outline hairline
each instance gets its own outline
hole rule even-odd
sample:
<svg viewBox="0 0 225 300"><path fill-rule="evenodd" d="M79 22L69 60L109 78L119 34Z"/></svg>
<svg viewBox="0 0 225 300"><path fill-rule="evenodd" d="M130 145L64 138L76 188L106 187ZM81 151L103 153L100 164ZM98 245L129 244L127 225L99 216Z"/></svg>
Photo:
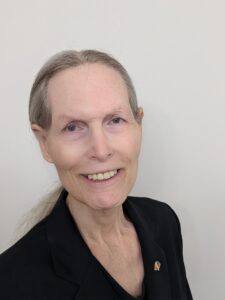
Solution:
<svg viewBox="0 0 225 300"><path fill-rule="evenodd" d="M137 111L138 110L136 93L131 79L129 75L126 70L121 63L114 58L107 54L99 52L95 53L94 54L95 50L85 50L78 52L70 50L58 53L49 59L43 66L40 70L32 87L30 95L29 112L30 120L30 124L35 123L46 129L51 127L52 120L52 116L51 107L47 97L49 82L55 76L59 73L65 70L80 67L86 64L97 64L105 66L112 69L117 72L125 85L127 91L129 104L133 114L136 120ZM37 118L37 112L35 115L35 108L39 115ZM44 126L40 123L44 123L47 125ZM36 101L36 105L31 105ZM68 56L72 55L72 60L70 61L71 57ZM43 109L46 112L43 115ZM87 56L90 51L91 55ZM73 57L76 53L77 57ZM36 118L36 122L32 120ZM65 60L63 64L63 59ZM103 54L103 57L100 56ZM37 98L39 99L32 99Z"/></svg>

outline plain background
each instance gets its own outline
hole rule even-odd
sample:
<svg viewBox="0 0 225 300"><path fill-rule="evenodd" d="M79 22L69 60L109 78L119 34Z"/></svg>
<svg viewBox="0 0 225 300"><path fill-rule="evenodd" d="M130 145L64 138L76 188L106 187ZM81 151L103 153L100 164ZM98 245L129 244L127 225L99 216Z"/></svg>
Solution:
<svg viewBox="0 0 225 300"><path fill-rule="evenodd" d="M224 202L225 188L225 20L224 16L225 4L223 0L166 0L144 1L120 0L74 0L4 1L0 0L0 55L1 59L0 70L1 86L0 91L1 111L0 126L1 130L0 167L1 184L0 195L0 251L4 250L10 245L12 235L18 222L26 211L39 201L43 195L56 185L57 177L54 168L42 159L35 139L29 127L28 116L28 97L35 74L47 58L56 52L71 48L76 49L93 48L111 53L127 68L135 84L140 105L145 109L143 145L140 161L139 176L132 194L151 197L169 203L175 210L181 220L187 274L194 298L202 300L224 300L225 260L225 206Z"/></svg>

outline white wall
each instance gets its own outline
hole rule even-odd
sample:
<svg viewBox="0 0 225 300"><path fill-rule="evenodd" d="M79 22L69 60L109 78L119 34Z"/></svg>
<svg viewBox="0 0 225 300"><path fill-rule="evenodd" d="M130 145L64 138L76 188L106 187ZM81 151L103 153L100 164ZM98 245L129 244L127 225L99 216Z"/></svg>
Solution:
<svg viewBox="0 0 225 300"><path fill-rule="evenodd" d="M134 194L147 196L168 202L176 211L181 221L184 241L184 251L187 273L194 297L201 300L224 300L225 256L225 206L224 202L225 188L225 22L224 14L225 2L217 0L159 0L154 1L110 0L63 0L37 0L0 1L0 51L1 59L0 76L1 80L0 95L1 111L0 126L1 130L0 167L1 182L0 197L0 251L8 247L13 232L23 213L33 206L54 184L57 178L54 169L42 160L35 140L29 128L27 112L29 91L35 74L44 61L55 52L69 48L81 49L86 48L95 48L110 52L122 62L130 73L135 83L140 103L145 110L143 151L140 162L140 171Z"/></svg>

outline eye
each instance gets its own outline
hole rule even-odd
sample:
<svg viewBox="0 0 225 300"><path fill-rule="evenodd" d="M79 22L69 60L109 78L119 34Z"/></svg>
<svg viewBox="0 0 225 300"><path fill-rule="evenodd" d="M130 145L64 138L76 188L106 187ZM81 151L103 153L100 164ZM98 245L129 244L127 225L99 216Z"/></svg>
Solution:
<svg viewBox="0 0 225 300"><path fill-rule="evenodd" d="M65 131L73 132L71 131L76 131L77 127L75 124L71 124L67 125L65 129L67 130Z"/></svg>
<svg viewBox="0 0 225 300"><path fill-rule="evenodd" d="M84 126L83 126L80 124L78 124L74 122L73 122L71 123L70 123L67 125L66 126L63 130L64 131L70 132L74 132L81 131L82 130Z"/></svg>
<svg viewBox="0 0 225 300"><path fill-rule="evenodd" d="M119 124L125 122L125 120L123 118L119 117L114 117L113 119L112 117L111 123L114 124Z"/></svg>

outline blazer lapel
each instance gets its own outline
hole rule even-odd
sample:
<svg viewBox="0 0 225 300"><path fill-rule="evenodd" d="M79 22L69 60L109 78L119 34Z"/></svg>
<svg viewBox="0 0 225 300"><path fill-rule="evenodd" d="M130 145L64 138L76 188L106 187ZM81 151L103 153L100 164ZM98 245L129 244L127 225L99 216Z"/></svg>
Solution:
<svg viewBox="0 0 225 300"><path fill-rule="evenodd" d="M147 299L156 300L169 300L171 299L169 295L171 295L170 286L169 276L167 266L166 258L163 250L154 240L154 226L150 219L146 220L146 216L139 210L137 205L133 202L129 196L124 205L124 210L135 227L139 238L139 241L141 245L143 261L145 273L145 282L147 297Z"/></svg>
<svg viewBox="0 0 225 300"><path fill-rule="evenodd" d="M78 291L74 299L79 300L100 300L102 299L113 300L113 294L111 288L100 269L96 265L95 261L89 249L83 240L75 223L68 209L65 200L68 193L64 190L61 194L52 212L47 219L47 235L50 246L54 269L55 273L60 277L76 285Z"/></svg>

